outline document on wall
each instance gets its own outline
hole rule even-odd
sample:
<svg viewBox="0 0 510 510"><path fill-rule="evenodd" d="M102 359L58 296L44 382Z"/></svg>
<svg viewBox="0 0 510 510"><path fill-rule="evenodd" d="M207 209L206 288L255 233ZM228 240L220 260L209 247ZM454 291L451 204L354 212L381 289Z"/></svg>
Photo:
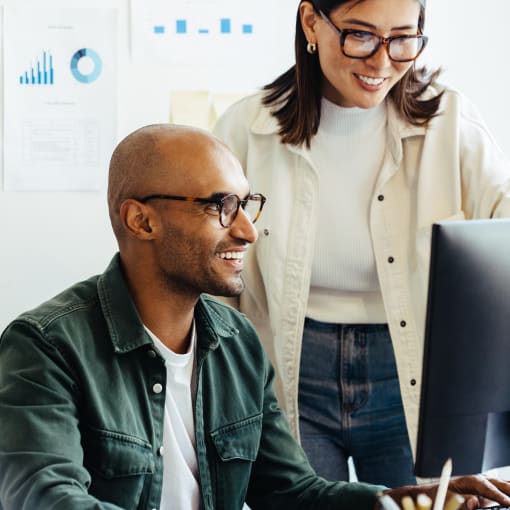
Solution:
<svg viewBox="0 0 510 510"><path fill-rule="evenodd" d="M117 10L109 8L42 8L5 7L4 15L4 189L18 191L76 191L105 189L108 161L116 141L116 80Z"/></svg>
<svg viewBox="0 0 510 510"><path fill-rule="evenodd" d="M171 83L175 90L189 89L234 92L254 90L274 79L292 64L294 31L297 6L296 0L261 0L254 2L223 0L131 0L132 52L133 59L153 59L160 62L160 68L166 68L171 76Z"/></svg>

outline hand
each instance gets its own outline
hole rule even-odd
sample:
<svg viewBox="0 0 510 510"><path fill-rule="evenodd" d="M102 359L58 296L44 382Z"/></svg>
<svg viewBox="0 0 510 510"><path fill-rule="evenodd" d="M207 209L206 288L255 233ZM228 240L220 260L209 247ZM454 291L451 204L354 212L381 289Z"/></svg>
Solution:
<svg viewBox="0 0 510 510"><path fill-rule="evenodd" d="M497 504L506 506L510 506L510 482L496 478L488 477L481 475L473 475L454 478L450 481L449 490L463 495L465 502L462 508L467 510L471 510L493 504Z"/></svg>
<svg viewBox="0 0 510 510"><path fill-rule="evenodd" d="M480 475L470 475L452 478L449 484L449 493L446 499L453 493L461 494L465 499L461 509L464 510L472 510L493 504L497 504L505 506L510 506L510 482L505 481L495 478L491 478ZM437 489L437 484L427 484L429 485L411 486L406 486L386 491L400 506L403 495L410 495L415 502L418 494L423 493L434 499Z"/></svg>

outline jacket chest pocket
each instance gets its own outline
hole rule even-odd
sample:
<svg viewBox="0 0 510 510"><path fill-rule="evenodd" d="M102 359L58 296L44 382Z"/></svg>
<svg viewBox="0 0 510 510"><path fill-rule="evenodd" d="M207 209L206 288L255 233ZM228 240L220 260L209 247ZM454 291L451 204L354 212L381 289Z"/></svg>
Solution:
<svg viewBox="0 0 510 510"><path fill-rule="evenodd" d="M151 445L144 440L120 433L95 429L88 429L83 437L83 448L85 453L84 464L91 475L91 482L89 493L100 500L113 503L123 508L135 509L143 507L144 493L144 487L149 485L155 468Z"/></svg>
<svg viewBox="0 0 510 510"><path fill-rule="evenodd" d="M252 469L252 463L256 460L259 448L262 428L262 413L222 427L212 432L210 436L215 448L217 455L214 472L214 481L216 489L216 502L218 508L242 508L246 498L246 494Z"/></svg>

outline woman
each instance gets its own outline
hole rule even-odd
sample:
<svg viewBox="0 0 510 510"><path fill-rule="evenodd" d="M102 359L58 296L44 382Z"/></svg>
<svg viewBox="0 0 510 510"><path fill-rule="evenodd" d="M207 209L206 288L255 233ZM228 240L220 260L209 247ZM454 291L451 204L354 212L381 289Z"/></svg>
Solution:
<svg viewBox="0 0 510 510"><path fill-rule="evenodd" d="M459 93L436 84L437 75L416 67L415 61L428 42L424 34L425 0L301 0L298 9L295 46L296 63L261 92L232 106L220 120L214 130L239 156L252 187L269 197L258 243L245 262L245 290L237 306L253 320L277 368L280 400L317 473L331 479L348 479L347 458L352 457L359 480L395 486L413 483L412 454L417 431L431 223L437 220L510 216L510 166L471 105Z"/></svg>

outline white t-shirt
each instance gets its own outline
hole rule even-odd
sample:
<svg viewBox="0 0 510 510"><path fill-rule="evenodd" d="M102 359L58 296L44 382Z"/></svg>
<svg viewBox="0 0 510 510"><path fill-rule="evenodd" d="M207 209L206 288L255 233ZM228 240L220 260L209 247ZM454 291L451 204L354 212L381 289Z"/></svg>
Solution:
<svg viewBox="0 0 510 510"><path fill-rule="evenodd" d="M200 488L195 439L195 432L191 386L196 346L196 331L193 323L192 336L188 352L184 354L177 354L164 345L147 327L146 329L157 349L165 361L167 376L163 438L163 466L164 472L160 510L199 510L201 506Z"/></svg>

